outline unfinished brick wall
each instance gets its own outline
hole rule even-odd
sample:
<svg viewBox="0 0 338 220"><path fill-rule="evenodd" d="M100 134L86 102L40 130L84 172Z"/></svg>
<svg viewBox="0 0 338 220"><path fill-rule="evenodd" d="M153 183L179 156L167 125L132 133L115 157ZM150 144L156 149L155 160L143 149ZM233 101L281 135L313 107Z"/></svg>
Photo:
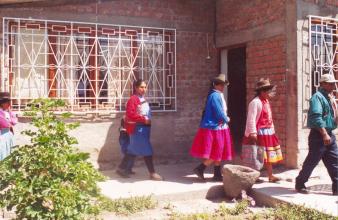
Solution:
<svg viewBox="0 0 338 220"><path fill-rule="evenodd" d="M272 84L277 85L277 92L275 97L271 101L272 113L277 135L280 139L283 152L285 152L286 130L286 99L287 95L286 82L286 40L285 35L275 36L275 37L248 42L247 47L247 102L249 103L254 95L255 82L261 78L269 78Z"/></svg>
<svg viewBox="0 0 338 220"><path fill-rule="evenodd" d="M220 38L220 44L226 48L232 48L238 45L246 47L246 71L247 94L246 98L247 106L254 96L255 83L261 78L269 78L273 84L277 85L277 96L271 100L272 112L278 138L279 137L284 154L286 150L285 142L286 144L286 98L287 94L286 87L286 71L287 67L286 52L287 43L285 30L286 24L286 0L268 0L256 1L244 0L240 2L233 0L217 0L217 14L216 18L217 24L217 33L219 37L223 37L228 39L228 41L223 41ZM249 34L250 38L242 35ZM280 28L276 32L276 27ZM233 36L231 39L227 36ZM231 43L234 45L227 45Z"/></svg>
<svg viewBox="0 0 338 220"><path fill-rule="evenodd" d="M238 31L251 28L260 26L274 21L281 20L285 19L285 0L264 0L260 1L244 0L240 1L234 0L217 0L217 28L218 32L223 33Z"/></svg>
<svg viewBox="0 0 338 220"><path fill-rule="evenodd" d="M178 0L165 1L159 0L136 0L132 1L117 0L113 1L103 1L97 4L86 1L82 4L71 4L47 6L43 3L43 7L36 3L17 6L8 6L0 8L0 17L16 17L58 20L92 22L169 28L177 28L176 52L177 112L165 113L155 113L153 120L152 139L156 159L160 158L175 161L190 157L188 153L191 143L199 124L201 114L209 84L209 79L217 74L217 51L213 48L214 16L214 2L207 0L188 0L184 1ZM100 123L98 119L94 122L89 120L84 125L85 130L91 129L102 134L94 136L90 133L73 132L80 142L80 147L93 153L92 157L98 159L107 168L120 161L120 151L117 139L118 120L112 120L112 126L108 121ZM211 59L206 59L208 53L206 48L207 40L208 35Z"/></svg>

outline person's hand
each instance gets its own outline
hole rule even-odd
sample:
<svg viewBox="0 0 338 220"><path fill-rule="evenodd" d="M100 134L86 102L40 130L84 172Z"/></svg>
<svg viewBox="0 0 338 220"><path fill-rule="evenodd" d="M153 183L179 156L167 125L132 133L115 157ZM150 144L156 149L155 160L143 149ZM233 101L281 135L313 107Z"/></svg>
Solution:
<svg viewBox="0 0 338 220"><path fill-rule="evenodd" d="M326 132L323 136L323 139L324 145L329 145L331 142L331 138Z"/></svg>
<svg viewBox="0 0 338 220"><path fill-rule="evenodd" d="M255 133L251 133L249 136L249 140L250 144L256 144L257 142L257 134Z"/></svg>
<svg viewBox="0 0 338 220"><path fill-rule="evenodd" d="M147 118L146 117L145 123L146 125L150 125L151 124L151 120Z"/></svg>

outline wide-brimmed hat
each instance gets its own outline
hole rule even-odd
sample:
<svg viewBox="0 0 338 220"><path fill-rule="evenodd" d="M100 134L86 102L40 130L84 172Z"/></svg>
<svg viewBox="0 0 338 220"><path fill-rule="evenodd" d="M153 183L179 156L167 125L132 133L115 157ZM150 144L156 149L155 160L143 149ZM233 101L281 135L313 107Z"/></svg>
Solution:
<svg viewBox="0 0 338 220"><path fill-rule="evenodd" d="M215 76L212 80L212 82L218 82L226 84L224 85L229 85L229 81L227 80L226 79L225 74L221 74L223 73L219 74L216 78Z"/></svg>
<svg viewBox="0 0 338 220"><path fill-rule="evenodd" d="M334 75L330 74L323 74L320 79L320 83L324 82L329 83L334 83L338 82L338 80L335 79Z"/></svg>
<svg viewBox="0 0 338 220"><path fill-rule="evenodd" d="M0 92L0 103L4 103L7 102L11 100L10 95L10 93L8 92Z"/></svg>
<svg viewBox="0 0 338 220"><path fill-rule="evenodd" d="M276 86L271 84L269 79L267 79L261 78L256 84L256 86L255 91L268 90L272 89Z"/></svg>

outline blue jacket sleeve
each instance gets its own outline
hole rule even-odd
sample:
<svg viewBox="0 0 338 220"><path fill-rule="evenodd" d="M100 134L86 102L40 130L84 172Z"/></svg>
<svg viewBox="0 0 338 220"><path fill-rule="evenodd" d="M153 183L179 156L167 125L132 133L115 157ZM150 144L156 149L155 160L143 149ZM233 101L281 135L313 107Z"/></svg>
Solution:
<svg viewBox="0 0 338 220"><path fill-rule="evenodd" d="M321 102L318 96L313 96L310 100L310 106L308 114L308 126L312 128L322 128L326 127L326 124L322 117L323 113L323 110Z"/></svg>
<svg viewBox="0 0 338 220"><path fill-rule="evenodd" d="M213 111L218 121L223 122L223 124L229 122L228 118L225 114L223 109L221 96L215 92L211 96L211 103Z"/></svg>

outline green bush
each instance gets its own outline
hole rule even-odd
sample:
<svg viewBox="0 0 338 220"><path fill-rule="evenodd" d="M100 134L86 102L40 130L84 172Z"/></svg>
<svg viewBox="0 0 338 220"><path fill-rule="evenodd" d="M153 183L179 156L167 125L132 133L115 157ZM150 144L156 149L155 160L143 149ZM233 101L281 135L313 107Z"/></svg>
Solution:
<svg viewBox="0 0 338 220"><path fill-rule="evenodd" d="M0 206L4 207L8 210L14 210L18 219L85 219L98 214L99 210L98 206L100 193L96 183L104 178L87 160L89 156L85 153L78 152L72 145L77 143L76 139L68 135L69 131L78 127L79 123L65 123L64 120L70 117L71 113L64 113L57 117L53 112L54 109L64 106L64 102L60 100L38 99L33 102L25 115L32 118L31 124L35 126L35 130L27 130L22 133L31 137L31 144L18 147L4 160L0 162Z"/></svg>

